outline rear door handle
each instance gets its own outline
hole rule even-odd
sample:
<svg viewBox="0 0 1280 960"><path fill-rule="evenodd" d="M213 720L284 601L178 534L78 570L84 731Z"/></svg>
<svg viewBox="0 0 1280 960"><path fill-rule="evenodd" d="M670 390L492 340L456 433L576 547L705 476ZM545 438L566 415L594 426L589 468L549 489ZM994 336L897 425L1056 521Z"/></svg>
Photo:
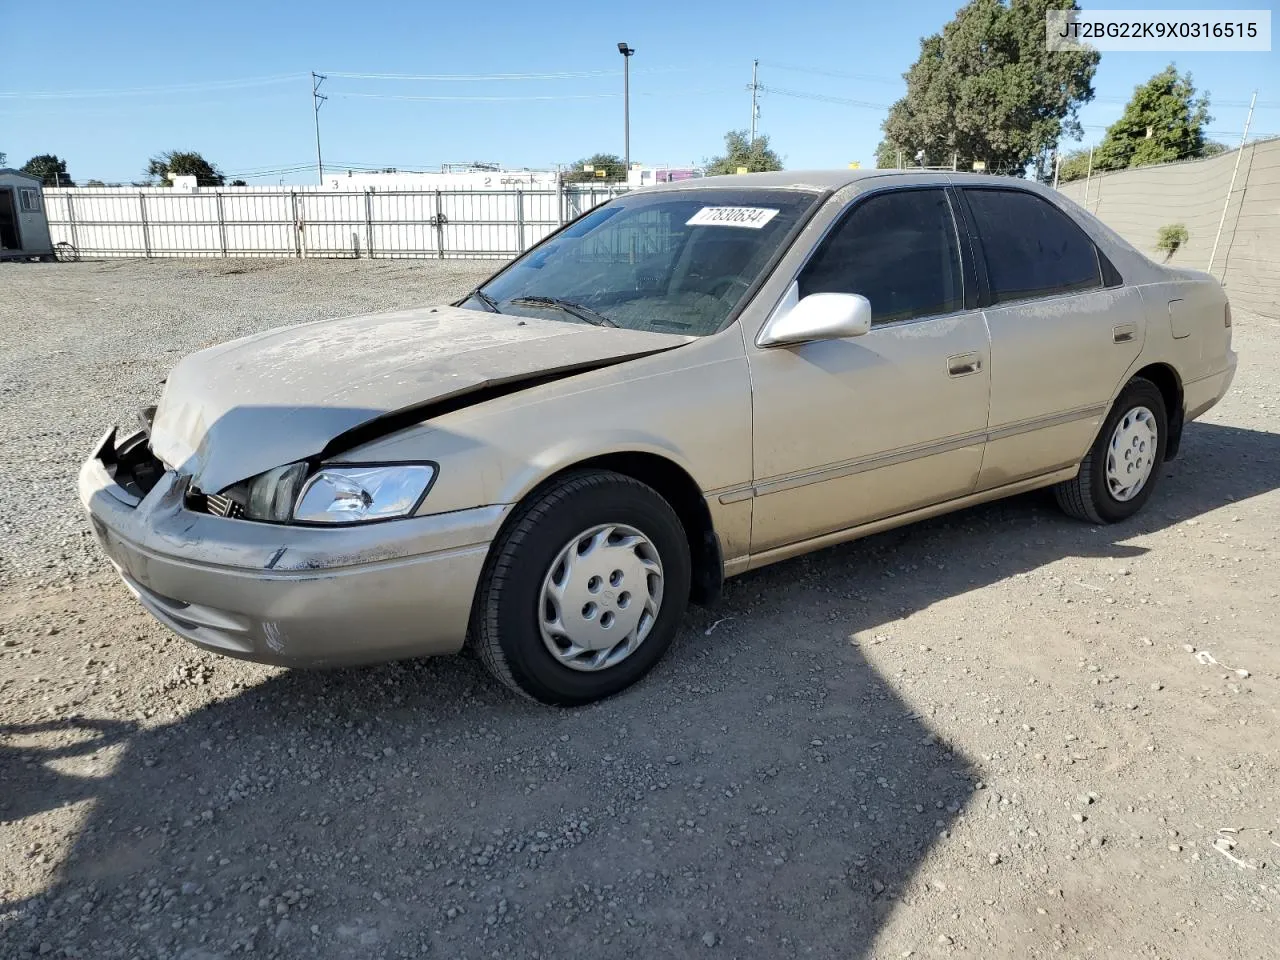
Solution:
<svg viewBox="0 0 1280 960"><path fill-rule="evenodd" d="M961 377L970 375L980 372L983 364L979 353L968 353L960 355L955 355L948 358L948 369L950 377Z"/></svg>
<svg viewBox="0 0 1280 960"><path fill-rule="evenodd" d="M1129 322L1127 323L1118 324L1113 327L1113 341L1118 344L1132 342L1135 338L1137 330L1136 323Z"/></svg>

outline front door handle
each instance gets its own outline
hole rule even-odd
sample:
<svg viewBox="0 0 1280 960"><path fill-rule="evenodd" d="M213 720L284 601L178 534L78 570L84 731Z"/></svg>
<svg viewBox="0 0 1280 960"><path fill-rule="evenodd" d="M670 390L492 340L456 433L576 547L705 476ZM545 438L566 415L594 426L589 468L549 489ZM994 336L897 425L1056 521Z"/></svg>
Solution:
<svg viewBox="0 0 1280 960"><path fill-rule="evenodd" d="M980 372L982 367L982 361L980 356L977 352L959 355L955 355L948 358L948 372L951 377L961 377L970 375Z"/></svg>

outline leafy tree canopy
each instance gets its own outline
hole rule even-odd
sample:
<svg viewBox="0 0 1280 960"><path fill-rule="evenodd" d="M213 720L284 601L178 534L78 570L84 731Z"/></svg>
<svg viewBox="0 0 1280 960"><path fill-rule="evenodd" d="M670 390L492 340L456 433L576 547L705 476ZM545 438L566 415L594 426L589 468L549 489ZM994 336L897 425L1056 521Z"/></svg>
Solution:
<svg viewBox="0 0 1280 960"><path fill-rule="evenodd" d="M617 182L626 180L626 169L623 159L614 154L598 153L576 162L571 169L562 174L562 181L570 183L591 182ZM583 169L588 165L594 169L590 172ZM605 177L598 176L601 170L605 171Z"/></svg>
<svg viewBox="0 0 1280 960"><path fill-rule="evenodd" d="M42 185L51 187L62 186L76 186L67 173L67 162L52 154L44 154L31 157L21 169L22 173L41 179Z"/></svg>
<svg viewBox="0 0 1280 960"><path fill-rule="evenodd" d="M733 130L725 134L725 154L705 162L705 172L707 176L737 173L739 168L745 168L749 173L775 171L783 169L782 160L775 151L770 148L768 135L758 133L753 144L750 140L748 130Z"/></svg>
<svg viewBox="0 0 1280 960"><path fill-rule="evenodd" d="M226 178L218 169L198 153L189 151L169 151L150 158L146 172L148 179L160 186L172 186L169 175L196 176L198 186L223 186Z"/></svg>
<svg viewBox="0 0 1280 960"><path fill-rule="evenodd" d="M1050 52L1046 49L1045 12L1051 9L1079 9L1071 0L970 0L939 33L921 39L921 55L905 75L908 93L893 105L883 125L884 139L877 151L878 166L896 165L899 150L908 165L914 163L918 149L925 152L925 165L950 164L955 155L961 169L969 169L974 160L985 161L989 171L1021 170L1034 160L1043 163L1062 136L1079 137L1078 108L1094 97L1092 82L1100 56L1096 51Z"/></svg>
<svg viewBox="0 0 1280 960"><path fill-rule="evenodd" d="M1179 76L1173 63L1136 88L1120 119L1110 126L1095 153L1095 169L1110 170L1147 164L1167 162L1206 155L1205 127L1211 120L1207 93L1197 98L1190 72Z"/></svg>

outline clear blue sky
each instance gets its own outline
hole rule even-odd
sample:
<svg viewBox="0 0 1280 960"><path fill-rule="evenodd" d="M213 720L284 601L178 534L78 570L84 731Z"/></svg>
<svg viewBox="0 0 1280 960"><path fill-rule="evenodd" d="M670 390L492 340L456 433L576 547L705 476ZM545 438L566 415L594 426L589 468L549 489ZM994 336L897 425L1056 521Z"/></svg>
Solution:
<svg viewBox="0 0 1280 960"><path fill-rule="evenodd" d="M331 77L321 89L331 97L320 112L326 165L429 167L444 161L494 160L511 167L547 167L599 151L623 153L620 39L632 44L632 160L686 165L718 153L725 130L748 126L751 59L761 59L761 84L781 90L888 105L905 90L900 76L917 56L919 37L939 30L961 4L958 0L863 4L807 0L713 4L533 4L522 2L375 4L313 0L305 4L221 0L212 4L66 1L55 18L29 22L6 44L0 74L0 148L15 167L35 153L56 152L79 181L141 179L149 155L168 149L198 150L229 174L275 184L282 169L315 163L309 70L363 74L583 74L555 79L402 81ZM1087 144L1098 139L1136 86L1172 59L1212 95L1214 138L1238 143L1251 90L1260 90L1253 132L1280 135L1280 53L1145 54L1105 52L1095 80L1097 99L1083 110ZM885 110L765 92L759 125L791 168L843 166L855 160L871 167ZM1206 2L1130 2L1087 4L1085 8L1204 7ZM285 182L314 182L314 170L283 173ZM413 97L555 98L559 99L422 100ZM182 84L189 89L135 91Z"/></svg>

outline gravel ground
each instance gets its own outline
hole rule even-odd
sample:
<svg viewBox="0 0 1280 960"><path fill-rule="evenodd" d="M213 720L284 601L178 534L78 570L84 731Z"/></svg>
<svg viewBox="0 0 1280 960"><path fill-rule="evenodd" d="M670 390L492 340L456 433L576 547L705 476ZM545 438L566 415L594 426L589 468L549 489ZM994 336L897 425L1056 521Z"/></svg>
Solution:
<svg viewBox="0 0 1280 960"><path fill-rule="evenodd" d="M153 399L166 368L182 351L275 323L442 298L461 291L492 267L429 263L164 262L7 267L0 316L0 509L4 570L0 596L0 955L94 958L401 957L1274 957L1280 894L1280 771L1274 744L1280 701L1277 511L1280 507L1280 324L1238 317L1239 378L1229 398L1189 432L1147 510L1123 527L1096 528L1064 519L1042 495L1019 497L801 558L732 581L715 609L692 609L672 651L646 681L611 701L573 712L541 709L508 697L467 657L322 673L275 670L201 654L154 623L104 570L73 502L74 469L106 423Z"/></svg>

